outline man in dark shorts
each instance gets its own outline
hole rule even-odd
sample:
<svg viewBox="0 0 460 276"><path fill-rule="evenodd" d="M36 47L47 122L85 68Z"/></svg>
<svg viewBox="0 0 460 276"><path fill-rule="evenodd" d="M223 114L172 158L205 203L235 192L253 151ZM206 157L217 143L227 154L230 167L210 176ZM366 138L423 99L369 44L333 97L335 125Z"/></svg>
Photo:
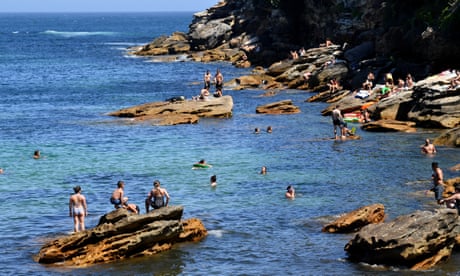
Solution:
<svg viewBox="0 0 460 276"><path fill-rule="evenodd" d="M217 95L222 96L223 88L223 80L224 82L223 76L220 70L218 68L215 77L216 94L219 94Z"/></svg>
<svg viewBox="0 0 460 276"><path fill-rule="evenodd" d="M339 111L339 106L338 104L332 112L332 118L334 130L334 136L336 140L338 137L337 132L337 128L339 128L340 134L341 136L342 134L342 129L344 126L343 116L342 115L340 109Z"/></svg>

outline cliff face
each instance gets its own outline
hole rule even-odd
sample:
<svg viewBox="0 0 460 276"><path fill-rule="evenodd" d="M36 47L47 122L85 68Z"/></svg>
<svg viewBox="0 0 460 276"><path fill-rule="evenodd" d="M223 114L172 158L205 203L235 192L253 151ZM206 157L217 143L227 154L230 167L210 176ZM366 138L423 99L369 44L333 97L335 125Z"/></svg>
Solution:
<svg viewBox="0 0 460 276"><path fill-rule="evenodd" d="M316 47L328 38L332 39L334 43L351 47L370 41L374 46L369 54L369 58L380 57L391 57L394 61L403 60L415 63L429 64L436 71L447 67L458 68L460 64L460 47L457 46L460 41L460 0L436 1L419 0L403 1L391 0L387 1L371 0L292 0L288 1L264 0L226 0L203 12L196 14L189 31L192 49L197 50L210 49L226 44L234 48L241 47L247 51L252 62L266 65L287 57L290 50L297 50L301 47L309 48Z"/></svg>

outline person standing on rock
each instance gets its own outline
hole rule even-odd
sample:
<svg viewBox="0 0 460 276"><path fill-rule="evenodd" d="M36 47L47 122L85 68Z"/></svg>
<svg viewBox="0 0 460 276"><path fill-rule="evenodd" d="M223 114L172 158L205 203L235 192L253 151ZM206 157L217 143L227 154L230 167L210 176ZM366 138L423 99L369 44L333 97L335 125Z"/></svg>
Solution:
<svg viewBox="0 0 460 276"><path fill-rule="evenodd" d="M338 139L337 130L338 127L340 135L342 135L343 119L343 117L338 105L337 104L335 108L332 112L332 118L334 131L334 135L335 139Z"/></svg>
<svg viewBox="0 0 460 276"><path fill-rule="evenodd" d="M154 188L149 192L145 201L146 214L147 213L149 213L150 206L154 209L158 209L162 207L166 207L169 203L170 197L166 189L160 187L160 181L156 179L153 183ZM166 197L166 202L165 200Z"/></svg>
<svg viewBox="0 0 460 276"><path fill-rule="evenodd" d="M207 70L204 76L204 89L209 90L211 86L211 78L212 78L211 74L209 70Z"/></svg>
<svg viewBox="0 0 460 276"><path fill-rule="evenodd" d="M80 186L76 186L72 189L74 190L74 194L70 196L69 203L69 217L73 217L74 223L74 232L84 231L85 229L85 218L87 215L87 205L85 196L81 194L81 188Z"/></svg>
<svg viewBox="0 0 460 276"><path fill-rule="evenodd" d="M222 96L223 90L223 83L224 79L222 74L220 70L221 69L217 69L215 77L215 80L216 94Z"/></svg>
<svg viewBox="0 0 460 276"><path fill-rule="evenodd" d="M439 168L438 162L432 162L432 172L433 170L432 178L434 187L429 190L435 193L435 199L437 200L438 204L441 204L441 200L442 200L444 189L443 176L443 172L441 168Z"/></svg>

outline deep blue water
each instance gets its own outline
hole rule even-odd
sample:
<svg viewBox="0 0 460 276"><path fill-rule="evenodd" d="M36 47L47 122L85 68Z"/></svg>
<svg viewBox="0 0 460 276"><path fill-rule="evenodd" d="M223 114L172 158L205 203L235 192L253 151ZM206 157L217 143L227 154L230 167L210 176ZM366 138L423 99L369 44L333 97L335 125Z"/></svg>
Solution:
<svg viewBox="0 0 460 276"><path fill-rule="evenodd" d="M83 275L327 275L347 275L383 273L385 269L347 262L343 247L354 235L331 235L320 232L323 225L341 214L369 204L384 203L389 219L421 209L436 209L433 198L422 195L425 189L430 188L431 162L438 161L443 169L459 163L459 150L439 147L436 157L423 156L418 149L426 137L435 138L439 131L421 129L415 134L358 132L363 140L342 142L326 139L332 136L331 119L320 115L326 104L304 102L311 94L304 91L284 91L273 97L259 97L264 91L250 90L237 91L225 90L234 100L234 116L230 119L202 119L199 124L162 127L130 124L105 115L121 108L182 95L189 98L200 91L203 72L221 68L226 81L250 71L233 68L230 64L184 62L164 63L126 56L127 47L144 44L161 35L186 30L192 19L191 13L159 13L95 14L0 14L0 165L6 172L0 176L0 222L0 235L3 251L0 257L1 274L12 275L78 274ZM74 185L81 185L89 206L88 228L94 227L103 214L113 209L108 200L118 180L124 180L130 201L141 205L154 179L159 179L171 195L171 204L185 206L184 218L201 218L210 234L203 242L178 246L173 250L156 256L82 268L51 267L41 265L32 260L46 239L72 231L73 226L68 214L68 199ZM255 114L257 105L290 98L302 110L301 114L276 116ZM449 263L433 271L438 274L457 274L460 260L456 253ZM204 158L214 166L208 170L191 170L192 163ZM284 199L285 187L290 184L296 188L297 198L292 201ZM273 133L252 134L255 127L264 129L269 125L273 127ZM215 190L209 187L209 176L217 173L218 185ZM31 155L37 148L45 158L34 160ZM268 166L268 175L258 175L261 166ZM459 176L445 169L446 178ZM402 273L390 269L387 274Z"/></svg>

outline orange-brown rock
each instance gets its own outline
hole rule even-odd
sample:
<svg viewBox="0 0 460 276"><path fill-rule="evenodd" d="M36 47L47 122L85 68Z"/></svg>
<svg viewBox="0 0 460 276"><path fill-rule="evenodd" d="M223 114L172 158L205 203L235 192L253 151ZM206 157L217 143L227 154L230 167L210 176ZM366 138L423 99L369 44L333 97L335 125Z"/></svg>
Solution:
<svg viewBox="0 0 460 276"><path fill-rule="evenodd" d="M183 206L167 206L143 215L133 214L122 208L113 211L101 217L99 224L92 229L57 238L46 243L41 249L36 259L40 263L76 266L84 266L92 264L110 262L134 257L147 256L171 249L174 244L181 242L200 241L207 235L207 231L199 219L181 220L183 212Z"/></svg>
<svg viewBox="0 0 460 276"><path fill-rule="evenodd" d="M415 127L416 123L412 122L405 122L393 120L380 120L378 121L373 121L365 124L361 127L363 130L377 132L404 132L411 133L416 132L416 128Z"/></svg>
<svg viewBox="0 0 460 276"><path fill-rule="evenodd" d="M460 185L460 177L455 177L457 178L453 178L445 180L444 181L445 187L443 195L445 197L447 197L454 193L455 193L455 186Z"/></svg>
<svg viewBox="0 0 460 276"><path fill-rule="evenodd" d="M456 127L456 128L449 130L446 131L439 136L434 139L433 142L434 144L439 145L447 146L460 147L460 126Z"/></svg>
<svg viewBox="0 0 460 276"><path fill-rule="evenodd" d="M190 49L190 45L187 38L186 34L180 32L176 32L169 36L161 36L157 38L150 43L140 48L133 48L131 54L142 56L146 56L163 55L172 54L187 53Z"/></svg>
<svg viewBox="0 0 460 276"><path fill-rule="evenodd" d="M200 117L224 118L228 118L232 116L233 100L231 96L226 95L221 97L214 97L210 96L207 100L187 100L158 102L148 103L119 110L108 114L109 115L124 118L130 118L132 123L147 122L153 125L165 125L188 124L198 123Z"/></svg>
<svg viewBox="0 0 460 276"><path fill-rule="evenodd" d="M345 233L356 232L364 226L370 224L383 222L385 215L385 210L383 204L372 204L374 205L365 206L351 212L343 215L333 222L330 223L323 227L322 231L332 233Z"/></svg>
<svg viewBox="0 0 460 276"><path fill-rule="evenodd" d="M277 102L268 104L256 107L256 113L269 114L291 114L300 113L300 110L297 106L293 105L292 100L285 100Z"/></svg>

